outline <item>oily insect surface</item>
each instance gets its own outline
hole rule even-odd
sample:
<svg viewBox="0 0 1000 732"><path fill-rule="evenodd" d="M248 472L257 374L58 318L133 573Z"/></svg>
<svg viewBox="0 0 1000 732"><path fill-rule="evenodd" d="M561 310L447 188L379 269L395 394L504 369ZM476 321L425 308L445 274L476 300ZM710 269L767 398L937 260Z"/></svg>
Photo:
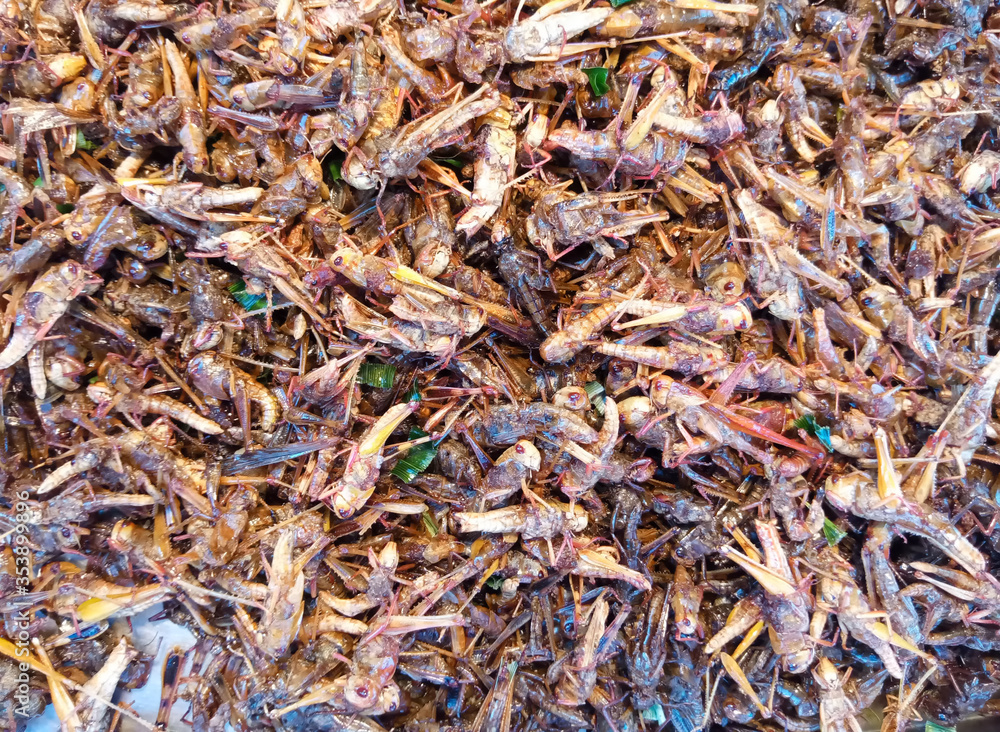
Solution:
<svg viewBox="0 0 1000 732"><path fill-rule="evenodd" d="M227 0L199 5L141 0L3 0L0 10L0 439L0 559L0 729L20 730L50 704L66 732L106 732L134 713L117 703L123 691L152 683L163 695L157 719L131 721L151 729L181 707L195 732L647 730L861 730L862 711L881 707L884 732L926 719L947 725L993 711L1000 686L1000 507L996 502L1000 201L998 8L982 0L769 0L742 4L704 0L526 0ZM130 617L154 610L197 635L195 648L170 652L160 680L131 640Z"/></svg>

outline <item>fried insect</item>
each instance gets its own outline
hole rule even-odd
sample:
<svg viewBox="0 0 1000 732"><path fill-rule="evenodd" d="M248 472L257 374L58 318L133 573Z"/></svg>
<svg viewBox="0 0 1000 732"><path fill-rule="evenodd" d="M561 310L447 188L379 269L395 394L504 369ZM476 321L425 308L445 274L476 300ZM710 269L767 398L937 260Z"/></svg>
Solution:
<svg viewBox="0 0 1000 732"><path fill-rule="evenodd" d="M232 732L730 729L856 732L890 679L883 728L899 731L911 720L953 724L994 711L1000 683L998 485L1000 194L999 7L984 0L911 2L658 0L484 2L432 0L224 0L200 5L154 0L0 3L0 442L0 717L21 732L38 732L47 704L66 731L122 725ZM168 649L162 671L131 645L150 616L190 627L195 647ZM130 692L151 676L161 683L156 720L137 719Z"/></svg>
<svg viewBox="0 0 1000 732"><path fill-rule="evenodd" d="M88 286L89 275L81 265L72 261L53 266L37 277L21 298L13 322L13 331L0 356L0 369L6 369L18 362L56 323L66 312L71 304Z"/></svg>

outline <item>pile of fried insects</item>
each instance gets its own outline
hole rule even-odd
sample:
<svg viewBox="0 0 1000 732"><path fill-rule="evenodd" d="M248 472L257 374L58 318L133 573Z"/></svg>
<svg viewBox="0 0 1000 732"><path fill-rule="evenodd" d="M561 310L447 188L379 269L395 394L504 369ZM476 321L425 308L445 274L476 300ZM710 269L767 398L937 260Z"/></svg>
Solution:
<svg viewBox="0 0 1000 732"><path fill-rule="evenodd" d="M63 732L166 728L175 708L192 731L505 732L544 730L841 732L953 723L1000 709L1000 532L997 308L1000 303L1000 10L985 0L610 0L224 0L196 5L145 0L4 0L0 5L0 401L3 459L0 465L0 728L22 731L51 704ZM197 644L169 652L162 677L130 633L138 615L190 627ZM158 719L141 719L128 705L128 689L162 687Z"/></svg>

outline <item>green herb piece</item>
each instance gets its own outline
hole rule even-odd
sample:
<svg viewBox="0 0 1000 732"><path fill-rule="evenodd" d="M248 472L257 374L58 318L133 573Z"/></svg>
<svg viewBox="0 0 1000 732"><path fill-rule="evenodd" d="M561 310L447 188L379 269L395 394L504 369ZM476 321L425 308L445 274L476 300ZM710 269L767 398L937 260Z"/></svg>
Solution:
<svg viewBox="0 0 1000 732"><path fill-rule="evenodd" d="M793 425L797 428L805 431L815 437L817 424L813 415L811 414L806 414L800 417L799 417L793 421Z"/></svg>
<svg viewBox="0 0 1000 732"><path fill-rule="evenodd" d="M445 164L456 169L460 169L463 167L464 163L460 160L456 158L433 158L434 161Z"/></svg>
<svg viewBox="0 0 1000 732"><path fill-rule="evenodd" d="M666 723L666 717L662 707L659 703L657 703L642 712L642 718L647 721L654 722L658 725L662 725Z"/></svg>
<svg viewBox="0 0 1000 732"><path fill-rule="evenodd" d="M391 365L374 362L366 361L359 367L357 379L359 383L370 386L382 389L388 389L392 387L396 373L396 367Z"/></svg>
<svg viewBox="0 0 1000 732"><path fill-rule="evenodd" d="M831 434L829 426L819 426L812 414L806 414L793 421L794 426L805 431L809 435L816 437L827 450L832 450Z"/></svg>
<svg viewBox="0 0 1000 732"><path fill-rule="evenodd" d="M486 586L495 591L500 591L504 580L500 577L496 575L493 575L486 580L485 583Z"/></svg>
<svg viewBox="0 0 1000 732"><path fill-rule="evenodd" d="M930 721L925 722L925 732L956 732L956 728L940 725Z"/></svg>
<svg viewBox="0 0 1000 732"><path fill-rule="evenodd" d="M834 546L838 544L847 534L829 519L825 518L824 520L823 533L829 545Z"/></svg>
<svg viewBox="0 0 1000 732"><path fill-rule="evenodd" d="M404 456L400 458L392 469L390 473L404 482L409 483L418 475L427 469L437 454L437 446L430 441L410 448ZM411 428L408 439L413 440L428 436L426 432L417 428Z"/></svg>
<svg viewBox="0 0 1000 732"><path fill-rule="evenodd" d="M80 150L89 151L96 149L97 148L97 144L86 139L82 132L78 129L76 134L77 134L76 148Z"/></svg>
<svg viewBox="0 0 1000 732"><path fill-rule="evenodd" d="M34 187L39 188L40 188L44 186L44 182L43 178L40 176L34 180L33 185Z"/></svg>
<svg viewBox="0 0 1000 732"><path fill-rule="evenodd" d="M333 181L342 180L342 164L340 161L332 160L328 163L328 170Z"/></svg>
<svg viewBox="0 0 1000 732"><path fill-rule="evenodd" d="M440 532L432 516L429 511L424 511L421 515L424 527L425 527L432 538Z"/></svg>
<svg viewBox="0 0 1000 732"><path fill-rule="evenodd" d="M603 67L597 67L595 68L586 68L581 70L588 76L593 94L597 97L603 96L610 91L610 87L607 82L608 76L608 69Z"/></svg>
<svg viewBox="0 0 1000 732"><path fill-rule="evenodd" d="M266 305L266 298L261 295L255 295L246 291L246 286L244 281L241 279L228 286L229 291L237 302L245 311L250 312L261 308Z"/></svg>
<svg viewBox="0 0 1000 732"><path fill-rule="evenodd" d="M421 396L419 390L417 381L414 379L410 387L404 395L403 398L404 402L421 401Z"/></svg>
<svg viewBox="0 0 1000 732"><path fill-rule="evenodd" d="M612 6L616 8L626 4L632 0L610 0Z"/></svg>
<svg viewBox="0 0 1000 732"><path fill-rule="evenodd" d="M65 203L60 204L56 204L57 211L61 214L67 214L72 212L75 208L74 204Z"/></svg>
<svg viewBox="0 0 1000 732"><path fill-rule="evenodd" d="M603 416L605 412L605 391L603 386L598 382L588 382L584 388L593 407L599 416Z"/></svg>

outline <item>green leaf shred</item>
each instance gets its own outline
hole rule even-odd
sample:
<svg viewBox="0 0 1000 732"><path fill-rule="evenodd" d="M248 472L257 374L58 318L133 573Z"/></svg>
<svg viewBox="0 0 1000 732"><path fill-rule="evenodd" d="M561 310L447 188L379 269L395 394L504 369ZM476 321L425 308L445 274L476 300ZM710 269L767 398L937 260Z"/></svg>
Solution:
<svg viewBox="0 0 1000 732"><path fill-rule="evenodd" d="M437 454L437 446L432 442L426 442L411 448L400 458L390 472L394 476L405 483L409 483L418 475L427 469ZM411 428L408 439L415 440L427 436L427 432L417 428Z"/></svg>
<svg viewBox="0 0 1000 732"><path fill-rule="evenodd" d="M842 530L828 518L824 518L823 533L830 547L837 545L847 534Z"/></svg>
<svg viewBox="0 0 1000 732"><path fill-rule="evenodd" d="M595 97L600 97L606 94L611 90L608 84L608 69L603 67L581 69L586 74L590 82L591 89Z"/></svg>
<svg viewBox="0 0 1000 732"><path fill-rule="evenodd" d="M794 426L819 440L827 450L832 450L831 433L829 426L819 426L812 414L805 414L793 421Z"/></svg>
<svg viewBox="0 0 1000 732"><path fill-rule="evenodd" d="M388 389L392 387L396 376L396 367L388 364L366 361L359 367L357 379L361 384L382 389Z"/></svg>
<svg viewBox="0 0 1000 732"><path fill-rule="evenodd" d="M421 515L423 524L431 537L435 536L439 533L439 529L429 511L424 511Z"/></svg>
<svg viewBox="0 0 1000 732"><path fill-rule="evenodd" d="M943 726L928 720L925 724L925 732L956 732L956 727Z"/></svg>
<svg viewBox="0 0 1000 732"><path fill-rule="evenodd" d="M97 147L96 143L89 141L78 128L77 130L76 135L76 148L79 150L90 151L96 149Z"/></svg>
<svg viewBox="0 0 1000 732"><path fill-rule="evenodd" d="M241 279L228 286L229 291L237 302L245 311L249 312L260 309L266 305L266 298L261 295L257 295L247 292L245 282Z"/></svg>
<svg viewBox="0 0 1000 732"><path fill-rule="evenodd" d="M415 379L410 387L404 395L402 400L406 402L417 401L421 401L421 397L417 382Z"/></svg>
<svg viewBox="0 0 1000 732"><path fill-rule="evenodd" d="M596 382L588 382L584 387L592 406L599 416L603 416L605 412L605 389L600 383Z"/></svg>

